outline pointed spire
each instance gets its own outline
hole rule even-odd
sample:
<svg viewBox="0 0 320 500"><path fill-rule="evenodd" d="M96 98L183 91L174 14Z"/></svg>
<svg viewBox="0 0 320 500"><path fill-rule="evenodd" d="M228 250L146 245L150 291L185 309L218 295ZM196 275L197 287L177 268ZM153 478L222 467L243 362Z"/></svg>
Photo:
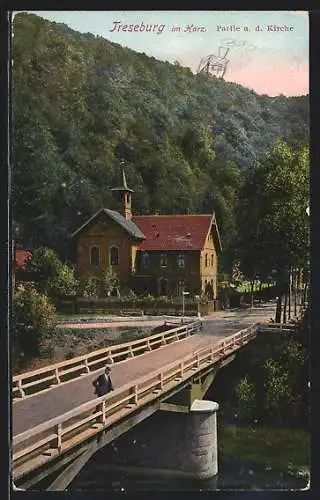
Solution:
<svg viewBox="0 0 320 500"><path fill-rule="evenodd" d="M127 189L128 189L127 183L125 175L125 173L124 169L122 169L123 185L124 188Z"/></svg>
<svg viewBox="0 0 320 500"><path fill-rule="evenodd" d="M131 195L134 191L128 187L127 183L124 169L122 167L122 186L111 188L111 191L116 193L117 208L119 212L125 219L129 220L132 218L131 205Z"/></svg>
<svg viewBox="0 0 320 500"><path fill-rule="evenodd" d="M122 169L122 186L111 188L111 191L120 191L135 192L132 189L128 188L128 187L127 183L124 169Z"/></svg>

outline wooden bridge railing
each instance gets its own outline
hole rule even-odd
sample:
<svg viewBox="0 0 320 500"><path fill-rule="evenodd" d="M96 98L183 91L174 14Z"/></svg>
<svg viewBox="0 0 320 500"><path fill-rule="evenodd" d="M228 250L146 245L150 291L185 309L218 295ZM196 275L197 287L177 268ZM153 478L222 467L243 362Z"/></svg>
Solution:
<svg viewBox="0 0 320 500"><path fill-rule="evenodd" d="M79 377L103 367L109 361L121 361L142 354L147 351L150 351L168 343L187 337L197 332L201 325L201 321L198 320L169 330L130 342L107 347L90 353L44 367L33 371L20 374L13 377L13 398L23 399L28 396L34 395L53 386L58 385L69 380Z"/></svg>
<svg viewBox="0 0 320 500"><path fill-rule="evenodd" d="M287 332L296 330L296 325L292 323L263 323L259 324L259 331L278 332Z"/></svg>
<svg viewBox="0 0 320 500"><path fill-rule="evenodd" d="M229 336L217 344L203 348L150 374L124 386L106 395L84 404L64 414L15 436L13 440L13 454L14 474L15 478L38 467L48 460L73 447L102 429L109 426L129 414L140 406L157 399L162 394L191 377L191 376L235 351L247 343L256 336L259 330L258 325L256 324Z"/></svg>

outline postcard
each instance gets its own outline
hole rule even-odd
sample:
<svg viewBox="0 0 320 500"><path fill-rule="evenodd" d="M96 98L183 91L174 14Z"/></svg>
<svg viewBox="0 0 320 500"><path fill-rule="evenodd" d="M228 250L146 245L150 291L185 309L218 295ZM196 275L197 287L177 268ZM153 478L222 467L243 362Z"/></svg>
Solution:
<svg viewBox="0 0 320 500"><path fill-rule="evenodd" d="M13 490L39 491L248 490L301 490L310 488L309 371L310 288L309 113L309 13L302 11L87 11L28 11L12 13L11 139L12 143L12 480Z"/></svg>

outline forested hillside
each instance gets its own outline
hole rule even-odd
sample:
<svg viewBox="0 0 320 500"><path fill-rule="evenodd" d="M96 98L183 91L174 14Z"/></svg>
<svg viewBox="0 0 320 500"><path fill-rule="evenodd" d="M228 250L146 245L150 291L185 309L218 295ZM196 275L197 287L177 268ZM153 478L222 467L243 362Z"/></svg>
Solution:
<svg viewBox="0 0 320 500"><path fill-rule="evenodd" d="M110 187L118 183L120 164L124 165L129 186L134 189L133 210L136 214L161 213L210 213L215 209L225 245L231 240L234 229L234 206L243 175L247 171L253 169L280 137L293 146L308 142L308 96L287 98L259 95L241 86L204 75L193 75L189 69L138 53L90 34L80 34L63 25L49 22L35 15L20 13L15 16L13 26L12 68L13 146L13 205L14 235L18 242L29 248L44 244L63 253L69 244L71 232L102 206L112 207Z"/></svg>

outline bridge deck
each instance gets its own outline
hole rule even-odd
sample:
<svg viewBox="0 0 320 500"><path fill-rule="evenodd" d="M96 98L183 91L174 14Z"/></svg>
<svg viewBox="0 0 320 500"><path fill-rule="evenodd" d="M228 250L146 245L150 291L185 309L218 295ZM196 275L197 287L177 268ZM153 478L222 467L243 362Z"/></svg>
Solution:
<svg viewBox="0 0 320 500"><path fill-rule="evenodd" d="M273 315L274 303L269 305L249 311L238 312L235 316L229 313L217 318L205 318L203 322L203 331L190 337L160 348L138 357L132 358L115 365L112 372L112 380L116 389L141 377L149 374L185 356L196 352L203 347L213 345L229 335L256 322L267 321ZM102 370L98 370L66 383L46 392L35 395L27 399L16 402L13 406L12 417L13 435L16 435L37 425L62 414L95 398L93 391L92 381Z"/></svg>

